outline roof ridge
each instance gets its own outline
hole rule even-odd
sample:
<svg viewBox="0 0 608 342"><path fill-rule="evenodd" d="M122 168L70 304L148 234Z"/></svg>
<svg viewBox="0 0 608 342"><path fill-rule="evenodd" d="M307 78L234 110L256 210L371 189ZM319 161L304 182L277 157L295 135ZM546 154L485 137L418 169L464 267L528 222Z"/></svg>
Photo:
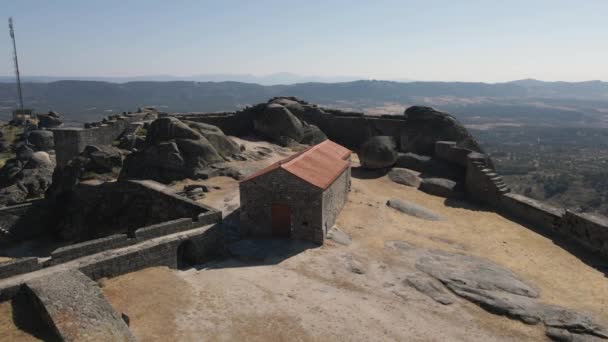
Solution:
<svg viewBox="0 0 608 342"><path fill-rule="evenodd" d="M304 157L306 154L318 149L318 148L329 140L324 140L324 141L318 144L313 146L306 149L300 153L296 157L286 161L283 163L280 162L280 167L283 168L283 165L287 166L287 165L300 159Z"/></svg>

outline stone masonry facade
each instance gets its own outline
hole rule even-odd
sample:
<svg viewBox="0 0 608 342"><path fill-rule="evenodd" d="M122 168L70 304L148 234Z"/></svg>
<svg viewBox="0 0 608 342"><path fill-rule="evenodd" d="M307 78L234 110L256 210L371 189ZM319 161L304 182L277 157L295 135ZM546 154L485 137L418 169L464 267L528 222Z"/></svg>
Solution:
<svg viewBox="0 0 608 342"><path fill-rule="evenodd" d="M272 203L285 203L289 205L290 211L290 238L295 239L308 240L319 244L323 243L328 230L332 227L339 213L345 205L350 185L350 167L345 169L331 185L324 190L317 187L280 168L240 184L240 190L241 210L240 214L241 234L245 236L272 236Z"/></svg>

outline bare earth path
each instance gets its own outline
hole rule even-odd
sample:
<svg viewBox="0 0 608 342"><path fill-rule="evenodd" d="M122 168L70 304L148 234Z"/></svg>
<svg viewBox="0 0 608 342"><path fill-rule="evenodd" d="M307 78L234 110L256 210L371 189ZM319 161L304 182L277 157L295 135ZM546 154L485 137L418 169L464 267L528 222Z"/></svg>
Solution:
<svg viewBox="0 0 608 342"><path fill-rule="evenodd" d="M605 326L608 322L608 279L600 272L590 267L548 239L492 212L482 211L463 203L462 208L446 206L445 200L392 182L385 177L374 179L354 179L348 203L338 218L337 226L352 236L354 242L347 247L330 241L321 247L307 250L287 259L277 259L267 265L253 266L229 259L185 271L175 271L164 268L153 268L104 281L104 292L116 309L129 315L133 332L141 340L227 341L232 340L275 341L378 341L397 340L420 341L502 341L545 340L543 326L527 326L520 322L493 315L462 299L449 306L439 304L403 283L404 274L414 271L409 264L384 245L387 240L404 240L420 247L462 252L486 258L508 268L540 290L540 300L588 313ZM220 184L223 190L200 201L226 210L238 205L238 187L235 181L221 176L207 182ZM414 218L387 207L385 203L390 198L401 198L429 208L447 220L434 222Z"/></svg>

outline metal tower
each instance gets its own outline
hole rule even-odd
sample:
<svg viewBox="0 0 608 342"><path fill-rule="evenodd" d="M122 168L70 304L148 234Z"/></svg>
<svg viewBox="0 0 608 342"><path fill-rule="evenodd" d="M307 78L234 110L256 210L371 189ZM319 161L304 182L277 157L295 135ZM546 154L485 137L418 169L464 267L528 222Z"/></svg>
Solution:
<svg viewBox="0 0 608 342"><path fill-rule="evenodd" d="M19 106L20 111L23 111L24 109L23 101L21 84L19 67L18 62L17 51L14 32L13 25L13 21L11 16L9 19L9 26L10 36L12 40L13 46L13 57L14 61L16 78L17 86L19 101Z"/></svg>

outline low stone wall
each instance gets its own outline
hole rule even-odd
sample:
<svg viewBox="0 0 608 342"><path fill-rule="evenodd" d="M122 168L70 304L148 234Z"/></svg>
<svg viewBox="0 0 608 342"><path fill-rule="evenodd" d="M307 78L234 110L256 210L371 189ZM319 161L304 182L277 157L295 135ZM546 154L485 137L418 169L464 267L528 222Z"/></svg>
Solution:
<svg viewBox="0 0 608 342"><path fill-rule="evenodd" d="M557 207L552 206L540 201L532 199L522 195L510 193L502 196L498 209L502 212L508 215L522 220L535 226L577 243L588 251L608 257L608 218L603 216L585 213L577 213Z"/></svg>
<svg viewBox="0 0 608 342"><path fill-rule="evenodd" d="M73 269L77 269L92 279L96 280L103 277L113 277L145 268L157 266L165 266L176 269L182 259L187 259L191 264L201 263L213 259L223 252L222 236L219 225L214 224L174 234L154 238L116 249L108 250L56 265L47 267L13 277L0 280L0 301L8 300L14 297L25 282L59 272Z"/></svg>
<svg viewBox="0 0 608 342"><path fill-rule="evenodd" d="M189 250L196 254L189 256L199 263L209 260L220 254L222 236L218 225L213 225L175 235L159 237L127 248L119 253L113 253L107 256L103 255L93 262L80 267L81 271L93 279L98 279L104 277L113 277L145 268L157 266L166 266L170 268L177 268L180 261L179 248L185 244L192 244L196 247Z"/></svg>
<svg viewBox="0 0 608 342"><path fill-rule="evenodd" d="M534 225L540 228L556 231L566 210L551 206L545 203L519 194L510 193L503 196L499 205L500 210L516 218L521 219Z"/></svg>
<svg viewBox="0 0 608 342"><path fill-rule="evenodd" d="M21 258L0 263L0 279L11 277L17 275L34 271L42 268L42 264L38 262L38 258L34 257L29 257L25 258Z"/></svg>
<svg viewBox="0 0 608 342"><path fill-rule="evenodd" d="M205 213L198 216L197 220L193 220L189 218L182 218L161 223L137 229L135 232L135 237L140 240L148 239L175 233L218 222L221 220L221 212L208 212L210 213Z"/></svg>
<svg viewBox="0 0 608 342"><path fill-rule="evenodd" d="M88 241L76 244L65 246L57 249L51 253L51 259L45 262L45 266L49 266L61 263L78 258L83 256L92 254L111 249L123 247L136 242L132 239L129 239L126 234L117 234L107 237Z"/></svg>
<svg viewBox="0 0 608 342"><path fill-rule="evenodd" d="M564 215L559 225L559 229L561 233L571 237L587 248L593 251L608 257L608 218L603 216L584 213L583 214L577 213L567 210Z"/></svg>

